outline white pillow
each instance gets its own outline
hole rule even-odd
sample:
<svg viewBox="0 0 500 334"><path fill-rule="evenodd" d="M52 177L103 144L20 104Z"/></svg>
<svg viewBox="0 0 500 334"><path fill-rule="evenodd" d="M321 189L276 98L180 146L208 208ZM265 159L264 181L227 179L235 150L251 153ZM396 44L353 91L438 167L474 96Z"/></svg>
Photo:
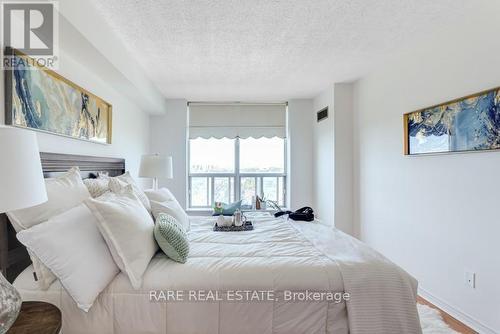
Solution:
<svg viewBox="0 0 500 334"><path fill-rule="evenodd" d="M151 216L136 196L130 184L122 193L113 194L109 193L102 196L96 199L89 199L84 202L90 209L98 221L98 227L106 242L117 265L129 278L133 287L138 290L142 284L142 277L151 259L157 251L158 247L154 238L154 223Z"/></svg>
<svg viewBox="0 0 500 334"><path fill-rule="evenodd" d="M110 190L109 187L109 179L101 178L93 178L95 179L87 178L89 179L84 179L83 182L87 188L91 196L91 197L96 198L102 195L108 191Z"/></svg>
<svg viewBox="0 0 500 334"><path fill-rule="evenodd" d="M188 216L177 201L178 200L170 200L159 202L152 200L150 201L153 215L156 220L160 213L164 213L169 215L173 217L184 227L185 231L190 231L190 221Z"/></svg>
<svg viewBox="0 0 500 334"><path fill-rule="evenodd" d="M119 268L115 264L107 246L97 227L97 221L90 211L84 204L80 205L31 228L22 231L17 234L17 238L49 268L58 278L63 286L79 307L86 312L88 311L98 296L119 272Z"/></svg>
<svg viewBox="0 0 500 334"><path fill-rule="evenodd" d="M47 191L48 201L39 205L29 208L8 212L7 214L14 227L17 232L29 228L47 220L80 204L86 199L91 196L82 181L78 167L73 167L66 173L58 177L45 179L46 191ZM30 254L38 284L42 290L47 290L56 279L52 272L47 268L31 253Z"/></svg>
<svg viewBox="0 0 500 334"><path fill-rule="evenodd" d="M89 193L81 178L78 167L73 167L63 175L58 177L45 179L48 201L33 207L9 212L8 215L16 231L29 228L80 204L86 199L90 197ZM26 189L27 193L30 190Z"/></svg>
<svg viewBox="0 0 500 334"><path fill-rule="evenodd" d="M155 201L160 202L172 200L176 200L175 196L171 193L169 189L165 188L161 188L157 190L149 189L144 191L144 192L150 201Z"/></svg>
<svg viewBox="0 0 500 334"><path fill-rule="evenodd" d="M128 171L122 175L115 177L101 176L98 178L105 179L109 179L110 183L109 186L110 190L116 193L120 192L124 185L115 181L118 180L128 185L131 185L133 189L135 194L139 199L144 206L148 211L151 211L150 203L148 198L145 194L143 190L139 187Z"/></svg>

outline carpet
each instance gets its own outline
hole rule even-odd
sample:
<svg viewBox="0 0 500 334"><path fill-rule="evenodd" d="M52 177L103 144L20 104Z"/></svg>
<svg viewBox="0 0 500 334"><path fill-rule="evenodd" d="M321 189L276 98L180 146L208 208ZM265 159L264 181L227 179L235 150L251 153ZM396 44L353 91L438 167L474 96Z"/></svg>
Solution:
<svg viewBox="0 0 500 334"><path fill-rule="evenodd" d="M459 333L451 329L443 320L441 316L438 311L428 306L420 304L417 304L423 334L459 334Z"/></svg>

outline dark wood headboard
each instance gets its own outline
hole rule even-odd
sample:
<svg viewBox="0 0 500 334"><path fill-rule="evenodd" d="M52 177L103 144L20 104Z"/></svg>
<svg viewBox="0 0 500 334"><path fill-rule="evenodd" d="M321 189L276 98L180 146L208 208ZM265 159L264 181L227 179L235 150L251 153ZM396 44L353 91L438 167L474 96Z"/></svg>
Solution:
<svg viewBox="0 0 500 334"><path fill-rule="evenodd" d="M110 176L122 175L125 171L125 160L120 158L97 157L54 153L40 153L43 171L46 178L55 177L62 174L72 167L77 165L80 169L82 178L95 178L98 173L106 173ZM16 278L18 274L24 270L31 262L25 247L17 240L15 231L10 222L5 214L0 214L0 268L3 275L11 282Z"/></svg>

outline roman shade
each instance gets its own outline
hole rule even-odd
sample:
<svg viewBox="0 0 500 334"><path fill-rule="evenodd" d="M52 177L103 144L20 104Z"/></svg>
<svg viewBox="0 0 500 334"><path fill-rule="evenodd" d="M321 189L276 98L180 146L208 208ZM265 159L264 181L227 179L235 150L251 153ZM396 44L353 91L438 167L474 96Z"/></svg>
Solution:
<svg viewBox="0 0 500 334"><path fill-rule="evenodd" d="M251 137L256 138L265 137L269 138L276 137L285 138L286 134L286 103L262 104L225 104L189 103L189 138L193 139L201 137L204 138L246 138Z"/></svg>

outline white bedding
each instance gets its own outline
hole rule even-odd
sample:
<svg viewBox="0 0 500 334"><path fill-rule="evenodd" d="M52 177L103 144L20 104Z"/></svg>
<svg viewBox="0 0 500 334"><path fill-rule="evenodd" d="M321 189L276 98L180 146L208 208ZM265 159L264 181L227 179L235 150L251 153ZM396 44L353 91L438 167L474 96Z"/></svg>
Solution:
<svg viewBox="0 0 500 334"><path fill-rule="evenodd" d="M341 292L345 290L341 269L344 262L336 260L357 258L361 264L364 258L379 260L384 259L347 235L315 223L294 223L281 219L267 218L254 220L255 230L247 232L212 232L213 218L192 218L189 235L191 251L186 265L174 262L159 253L152 260L144 276L142 288L138 291L132 289L126 276L121 272L98 298L88 313L80 311L57 281L46 291L39 291L29 268L20 275L14 284L25 300L41 300L50 302L61 308L63 315L63 333L220 333L328 333L341 334L349 332L349 323L364 323L362 313L348 321L346 302L284 302L280 291L320 291ZM185 301L155 302L150 300L150 290L176 290L180 291L197 290L226 291L251 289L275 291L279 300L260 302L235 302L225 301L206 302ZM415 285L408 290L397 290L403 300L414 298ZM337 247L328 249L329 242L335 243ZM387 333L381 328L371 333ZM407 333L420 333L412 330Z"/></svg>

